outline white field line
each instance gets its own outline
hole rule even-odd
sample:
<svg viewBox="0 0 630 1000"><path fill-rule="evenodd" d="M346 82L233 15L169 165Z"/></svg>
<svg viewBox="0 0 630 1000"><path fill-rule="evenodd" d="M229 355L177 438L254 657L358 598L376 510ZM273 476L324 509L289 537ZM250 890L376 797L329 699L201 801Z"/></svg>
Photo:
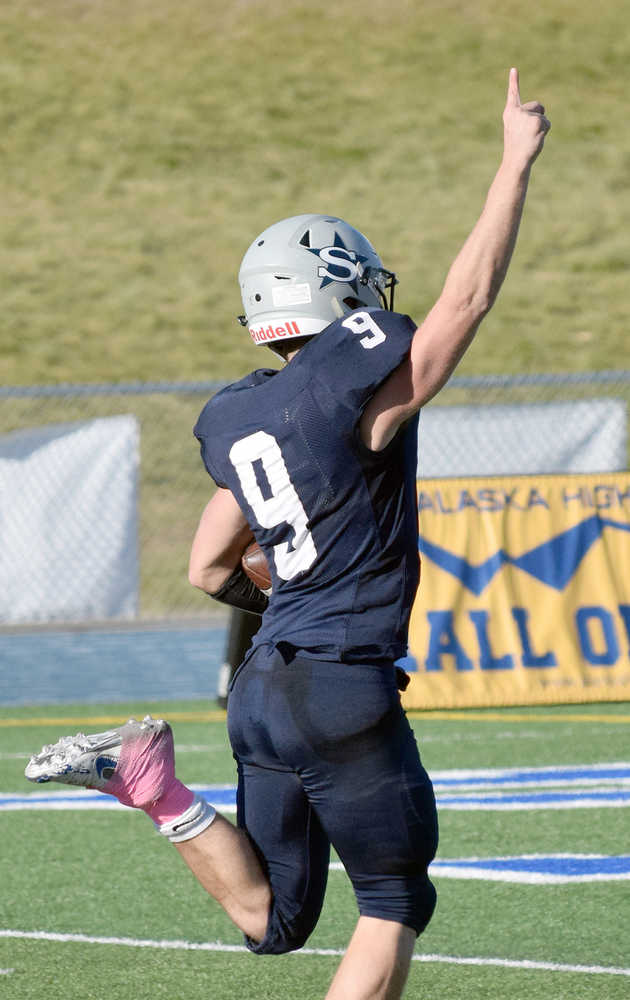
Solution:
<svg viewBox="0 0 630 1000"><path fill-rule="evenodd" d="M614 762L588 765L478 769L458 769L434 772L432 776L439 810L472 811L560 810L590 808L627 808L630 804L630 762ZM86 795L84 789L67 788L63 790L30 793L0 794L0 810L12 811L26 809L123 809L116 800L108 801L106 796ZM194 784L192 789L212 798L213 792L217 797L214 803L222 812L235 813L234 796L220 794L235 791L232 785L203 786ZM191 744L183 746L184 752L198 752L203 745ZM204 752L216 750L217 746L205 745Z"/></svg>
<svg viewBox="0 0 630 1000"><path fill-rule="evenodd" d="M212 753L227 750L227 745L222 743L214 745L186 744L177 744L175 750L177 754L188 753ZM7 760L30 759L34 751L5 752L0 752L0 761Z"/></svg>
<svg viewBox="0 0 630 1000"><path fill-rule="evenodd" d="M468 880L487 881L540 886L545 885L561 885L600 882L629 881L629 874L595 874L566 876L542 873L533 873L506 871L495 871L484 869L472 868L468 869L460 866L450 866L443 864L430 869L431 878L444 878Z"/></svg>
<svg viewBox="0 0 630 1000"><path fill-rule="evenodd" d="M438 811L514 811L628 808L630 803L627 798L602 800L586 797L582 799L538 802L530 801L524 803L505 801L484 802L480 800L472 802L443 801L437 796ZM18 799L13 803L6 803L0 794L0 812L7 812L27 810L61 811L68 810L118 810L128 809L116 800L85 798L82 802L82 796L86 794L81 790L75 797L72 793L45 795L30 794ZM232 815L236 813L236 805L221 802L214 804L221 813ZM197 790L197 786L193 784L189 786L192 790Z"/></svg>
<svg viewBox="0 0 630 1000"><path fill-rule="evenodd" d="M488 737L484 734L442 734L429 734L425 732L417 738L421 749L424 744L431 743L475 743L487 741ZM545 735L543 730L506 730L493 732L492 737L493 742L499 740L539 740Z"/></svg>
<svg viewBox="0 0 630 1000"><path fill-rule="evenodd" d="M455 735L425 735L421 739L422 744L429 743L445 743L462 742L469 743L480 742L488 738L484 735ZM189 753L213 753L228 750L227 744L223 743L215 745L177 744L175 748L176 754ZM523 732L508 731L493 733L493 741L501 740L530 739L540 740L545 734L541 731ZM7 752L0 752L0 760L29 759L33 753L33 749L13 753Z"/></svg>
<svg viewBox="0 0 630 1000"><path fill-rule="evenodd" d="M11 938L54 942L109 945L166 950L200 951L226 953L247 953L247 949L241 945L232 945L219 942L192 942L180 940L154 940L96 936L38 931L22 931L7 929L0 929L0 938ZM427 954L413 954L413 960L424 963L484 966L497 966L507 968L584 974L604 974L630 977L630 968L593 965L577 965L529 960L517 960L486 957L470 957ZM339 957L346 953L344 949L326 949L304 948L292 954L297 957L324 956Z"/></svg>
<svg viewBox="0 0 630 1000"><path fill-rule="evenodd" d="M438 811L514 811L547 810L589 809L612 808L628 808L629 801L625 798L602 800L587 797L577 800L512 802L508 801L502 802L498 801L490 802L477 801L471 803L452 801L444 802L437 796Z"/></svg>

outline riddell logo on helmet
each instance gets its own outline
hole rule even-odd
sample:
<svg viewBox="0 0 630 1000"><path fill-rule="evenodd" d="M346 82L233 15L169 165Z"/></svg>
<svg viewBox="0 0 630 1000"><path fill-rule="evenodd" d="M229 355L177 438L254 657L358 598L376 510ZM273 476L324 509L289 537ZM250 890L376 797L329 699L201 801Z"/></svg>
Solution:
<svg viewBox="0 0 630 1000"><path fill-rule="evenodd" d="M258 344L262 342L303 335L297 322L293 321L289 321L285 324L276 326L272 324L255 328L250 326L249 331L253 341Z"/></svg>

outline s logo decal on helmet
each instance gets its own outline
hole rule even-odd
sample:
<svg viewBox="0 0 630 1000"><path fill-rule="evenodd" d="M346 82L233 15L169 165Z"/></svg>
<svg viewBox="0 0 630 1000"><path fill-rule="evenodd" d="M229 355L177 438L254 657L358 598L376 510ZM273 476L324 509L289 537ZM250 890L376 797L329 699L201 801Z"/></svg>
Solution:
<svg viewBox="0 0 630 1000"><path fill-rule="evenodd" d="M358 308L393 308L394 287L397 282L394 274L384 269L377 253L363 234L339 218L322 215L303 215L286 219L271 226L254 241L243 258L239 276L245 315L238 318L247 327L255 343L272 346L275 341L315 335L336 320Z"/></svg>
<svg viewBox="0 0 630 1000"><path fill-rule="evenodd" d="M353 250L348 250L339 234L335 232L335 241L333 246L324 247L320 249L309 248L309 252L316 255L324 261L324 265L320 265L317 270L318 276L323 279L320 288L324 288L328 284L334 281L347 282L358 295L357 280L359 274L358 265L368 260L368 256L359 254Z"/></svg>

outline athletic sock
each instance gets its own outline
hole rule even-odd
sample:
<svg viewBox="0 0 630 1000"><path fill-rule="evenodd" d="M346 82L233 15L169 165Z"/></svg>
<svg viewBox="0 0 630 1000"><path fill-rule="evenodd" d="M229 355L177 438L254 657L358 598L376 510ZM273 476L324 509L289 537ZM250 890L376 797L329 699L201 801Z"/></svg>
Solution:
<svg viewBox="0 0 630 1000"><path fill-rule="evenodd" d="M160 731L150 730L136 730L124 735L119 758L113 775L101 790L115 796L122 804L143 810L154 822L159 832L175 843L194 838L210 825L216 816L214 808L175 777L173 737L169 726Z"/></svg>
<svg viewBox="0 0 630 1000"><path fill-rule="evenodd" d="M150 812L149 814L154 820L159 833L167 837L172 843L179 843L192 839L209 827L216 817L216 810L204 798L192 792L193 798L189 807L179 814L159 823Z"/></svg>

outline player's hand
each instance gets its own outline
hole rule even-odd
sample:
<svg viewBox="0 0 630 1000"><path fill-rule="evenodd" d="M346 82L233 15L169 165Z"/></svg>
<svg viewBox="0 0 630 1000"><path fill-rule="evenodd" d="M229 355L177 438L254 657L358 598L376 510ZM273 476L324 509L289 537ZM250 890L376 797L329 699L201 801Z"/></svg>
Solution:
<svg viewBox="0 0 630 1000"><path fill-rule="evenodd" d="M512 68L509 75L507 98L503 114L504 132L504 158L526 168L532 164L542 149L546 135L552 125L546 116L544 106L537 101L531 101L523 104L520 97L518 69Z"/></svg>

